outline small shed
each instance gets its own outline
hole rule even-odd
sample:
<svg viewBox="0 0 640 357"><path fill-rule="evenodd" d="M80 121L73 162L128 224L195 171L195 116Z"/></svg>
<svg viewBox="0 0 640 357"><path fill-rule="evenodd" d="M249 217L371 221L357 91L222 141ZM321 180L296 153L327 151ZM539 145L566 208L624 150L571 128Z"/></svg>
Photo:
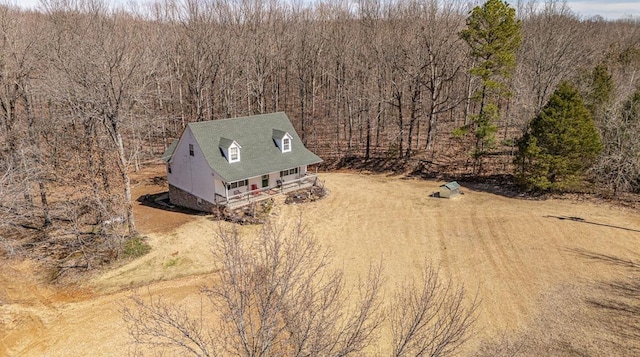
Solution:
<svg viewBox="0 0 640 357"><path fill-rule="evenodd" d="M452 198L459 195L460 193L460 186L456 181L452 181L440 186L440 197L447 198Z"/></svg>

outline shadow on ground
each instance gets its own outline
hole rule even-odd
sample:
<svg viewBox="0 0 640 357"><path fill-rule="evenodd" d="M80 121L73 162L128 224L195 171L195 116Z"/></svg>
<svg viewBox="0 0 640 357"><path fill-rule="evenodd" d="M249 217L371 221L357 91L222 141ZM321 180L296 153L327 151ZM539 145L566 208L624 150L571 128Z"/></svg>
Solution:
<svg viewBox="0 0 640 357"><path fill-rule="evenodd" d="M616 278L603 281L573 281L559 286L541 296L538 309L539 313L529 325L518 331L507 333L501 338L484 341L473 357L525 357L552 356L571 357L594 356L640 356L640 261L600 253L583 249L567 249L565 250L587 260L592 264L606 264L615 268Z"/></svg>
<svg viewBox="0 0 640 357"><path fill-rule="evenodd" d="M195 210L174 205L170 203L169 198L169 191L159 193L155 194L149 194L141 195L137 200L140 204L145 206L163 210L166 211L183 213L191 215L195 215L202 216L208 215L207 213Z"/></svg>
<svg viewBox="0 0 640 357"><path fill-rule="evenodd" d="M617 279L601 282L594 284L594 294L584 300L592 309L596 310L600 318L599 320L605 328L615 334L627 351L636 355L640 354L640 263L636 260L584 250L573 249L575 253L593 261L615 266L621 269Z"/></svg>
<svg viewBox="0 0 640 357"><path fill-rule="evenodd" d="M554 218L560 220L567 220L575 222L583 223L588 224L600 226L613 228L618 229L635 232L640 232L640 230L631 228L613 225L607 224L588 221L580 217L570 216L562 216L546 215L545 218Z"/></svg>
<svg viewBox="0 0 640 357"><path fill-rule="evenodd" d="M332 160L328 159L320 167L326 170L348 170L365 171L392 176L398 176L402 175L408 178L417 178L425 180L440 180L445 182L456 181L464 187L471 190L485 192L511 198L535 198L523 194L515 182L514 176L510 174L490 175L475 175L466 173L454 174L450 173L457 171L456 167L463 166L462 164L443 164L428 160L400 160L394 157L377 157L366 160L361 157L350 156Z"/></svg>

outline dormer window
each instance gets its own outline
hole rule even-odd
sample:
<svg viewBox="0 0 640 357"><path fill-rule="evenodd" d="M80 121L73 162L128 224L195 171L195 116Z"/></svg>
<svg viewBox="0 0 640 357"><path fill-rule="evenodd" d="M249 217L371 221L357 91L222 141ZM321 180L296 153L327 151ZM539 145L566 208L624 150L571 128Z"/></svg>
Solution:
<svg viewBox="0 0 640 357"><path fill-rule="evenodd" d="M241 154L240 152L241 146L234 140L223 138L220 139L219 147L222 153L229 163L241 162Z"/></svg>
<svg viewBox="0 0 640 357"><path fill-rule="evenodd" d="M276 145L280 150L283 153L292 151L292 136L287 132L275 129L273 129L272 137Z"/></svg>

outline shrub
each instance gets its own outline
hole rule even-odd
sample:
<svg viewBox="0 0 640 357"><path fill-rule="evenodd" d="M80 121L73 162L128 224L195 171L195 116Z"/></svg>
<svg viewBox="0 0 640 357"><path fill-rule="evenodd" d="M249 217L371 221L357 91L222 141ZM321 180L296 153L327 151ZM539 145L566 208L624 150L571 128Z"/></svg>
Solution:
<svg viewBox="0 0 640 357"><path fill-rule="evenodd" d="M137 258L142 256L146 254L151 250L151 246L147 243L145 237L136 236L125 241L122 250L122 256L125 258Z"/></svg>

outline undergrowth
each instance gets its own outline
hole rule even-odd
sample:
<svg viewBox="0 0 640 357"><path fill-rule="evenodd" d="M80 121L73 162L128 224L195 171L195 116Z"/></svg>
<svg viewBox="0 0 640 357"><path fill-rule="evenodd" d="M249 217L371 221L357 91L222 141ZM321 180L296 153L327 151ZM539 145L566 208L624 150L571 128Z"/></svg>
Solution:
<svg viewBox="0 0 640 357"><path fill-rule="evenodd" d="M137 258L145 255L151 251L151 247L146 241L145 237L136 236L126 241L125 242L122 249L122 256L125 258Z"/></svg>

